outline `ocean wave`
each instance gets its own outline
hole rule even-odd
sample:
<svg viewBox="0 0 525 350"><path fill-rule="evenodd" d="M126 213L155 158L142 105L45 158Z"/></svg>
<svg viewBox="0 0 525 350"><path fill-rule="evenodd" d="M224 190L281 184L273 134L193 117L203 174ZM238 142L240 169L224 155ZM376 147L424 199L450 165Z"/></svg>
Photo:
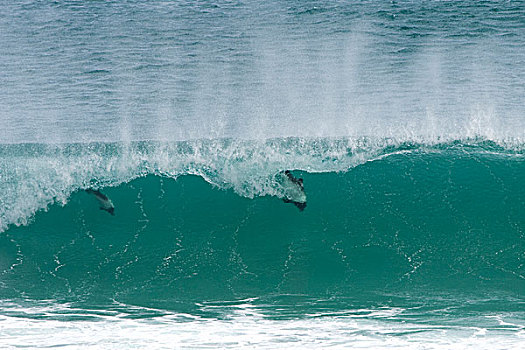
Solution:
<svg viewBox="0 0 525 350"><path fill-rule="evenodd" d="M519 295L525 289L523 211L525 163L522 150L481 139L431 144L427 143L339 139L279 139L263 141L205 140L171 144L152 143L116 144L36 145L2 146L2 172L2 218L5 230L0 236L0 293L6 298L25 296L37 298L96 298L176 309L203 300L223 300L271 294L341 296L377 290L501 290ZM276 175L286 168L303 181L307 205L303 212L281 198L286 195ZM100 204L86 188L98 188L114 205L114 216L98 209Z"/></svg>

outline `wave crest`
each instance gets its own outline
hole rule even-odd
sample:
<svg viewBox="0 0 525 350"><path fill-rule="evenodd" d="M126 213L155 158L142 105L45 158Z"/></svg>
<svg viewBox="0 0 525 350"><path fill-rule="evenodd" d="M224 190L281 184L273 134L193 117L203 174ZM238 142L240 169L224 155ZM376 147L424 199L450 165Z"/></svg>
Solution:
<svg viewBox="0 0 525 350"><path fill-rule="evenodd" d="M314 173L323 172L343 172L363 163L403 152L454 152L519 157L523 157L524 143L519 139L513 139L496 141L479 138L460 140L445 140L438 138L431 140L408 139L400 140L389 138L376 139L364 138L286 138L263 140L212 139L175 142L160 142L45 144L17 144L0 146L0 202L2 206L0 214L0 231L4 230L10 225L24 225L38 210L45 209L52 203L66 204L72 192L93 187L115 186L149 174L172 178L176 178L182 175L199 175L212 185L224 189L232 189L239 195L250 198L267 195L283 197L282 190L275 179L275 174L283 170L292 169Z"/></svg>

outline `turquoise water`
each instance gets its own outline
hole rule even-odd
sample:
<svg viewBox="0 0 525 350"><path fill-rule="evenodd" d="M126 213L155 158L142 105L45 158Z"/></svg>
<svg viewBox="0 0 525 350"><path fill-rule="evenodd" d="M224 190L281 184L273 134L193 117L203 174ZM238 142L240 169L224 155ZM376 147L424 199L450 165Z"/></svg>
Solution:
<svg viewBox="0 0 525 350"><path fill-rule="evenodd" d="M441 342L444 336L465 346L506 339L512 344L522 336L525 283L523 224L524 189L522 185L525 163L522 150L480 140L430 145L404 143L396 146L384 139L385 148L375 148L379 142L338 140L276 139L262 142L226 140L160 143L48 145L22 144L2 147L5 163L16 164L18 177L33 176L15 185L3 182L3 189L14 193L1 218L5 224L12 218L25 217L8 225L1 238L1 286L3 320L16 330L21 319L47 320L44 329L73 321L72 334L85 335L92 326L78 325L98 321L133 329L147 326L160 347L171 338L163 336L167 322L187 338L187 322L218 332L208 340L214 346L248 346L259 329L284 341L273 346L292 346L281 327L329 332L327 344L359 344L365 337L376 347L388 346L391 337L398 338L399 346L409 346L413 335L423 335L419 342ZM277 171L308 163L308 170L294 170L295 176L304 178L308 206L303 212L279 199L284 195ZM115 205L115 217L101 210L95 197L82 190L99 186ZM306 337L297 336L294 346L310 346L320 336L314 332ZM220 334L233 327L231 342L225 342ZM199 340L189 337L180 345L199 346ZM263 336L258 346L271 346L273 341ZM99 345L107 343L106 338L93 337ZM40 208L35 215L21 210ZM35 339L22 332L20 340ZM330 333L341 326L344 334ZM148 343L150 335L138 341ZM129 333L119 335L129 341ZM85 344L80 340L69 345Z"/></svg>
<svg viewBox="0 0 525 350"><path fill-rule="evenodd" d="M6 3L0 15L0 190L0 344L4 347L173 348L313 348L326 347L502 349L519 347L525 338L525 186L525 67L525 5L522 1L266 2L187 2L183 1L123 2L29 2ZM307 204L304 211L282 200L290 194L280 174L287 169L303 180ZM115 205L114 217L102 210L89 188L99 189Z"/></svg>

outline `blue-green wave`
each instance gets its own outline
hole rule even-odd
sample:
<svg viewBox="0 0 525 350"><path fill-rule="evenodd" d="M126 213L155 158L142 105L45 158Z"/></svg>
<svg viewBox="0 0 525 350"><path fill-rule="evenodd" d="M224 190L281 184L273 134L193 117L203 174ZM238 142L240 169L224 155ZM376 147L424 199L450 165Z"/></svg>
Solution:
<svg viewBox="0 0 525 350"><path fill-rule="evenodd" d="M25 221L13 220L0 236L1 298L21 298L111 301L176 309L196 302L296 295L324 298L356 298L364 302L389 293L422 295L450 292L489 295L500 292L512 299L525 293L525 213L525 160L521 149L478 139L437 144L393 143L384 140L380 147L370 141L330 140L289 140L266 141L257 145L223 140L167 145L142 143L125 146L116 144L71 145L62 146L22 145L2 146L3 165L18 164L19 177L3 183L17 193L18 202L3 194L3 220L9 220L9 210L26 215L38 205L48 206ZM308 206L303 212L284 202L274 173L291 168L296 176L303 177ZM82 189L98 187L115 203L115 217L99 209L96 199ZM42 164L55 164L53 171ZM33 178L22 178L34 170ZM28 187L37 198L29 197Z"/></svg>

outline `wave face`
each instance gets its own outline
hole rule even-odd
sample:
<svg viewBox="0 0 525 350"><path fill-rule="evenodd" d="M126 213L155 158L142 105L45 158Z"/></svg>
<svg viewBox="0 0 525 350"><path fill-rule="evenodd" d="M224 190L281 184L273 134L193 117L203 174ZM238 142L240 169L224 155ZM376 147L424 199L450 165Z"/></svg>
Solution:
<svg viewBox="0 0 525 350"><path fill-rule="evenodd" d="M525 162L519 144L502 146L490 141L475 140L427 145L407 142L337 139L277 139L269 141L208 140L170 144L150 143L116 144L24 145L3 146L3 201L0 265L1 276L0 293L3 299L19 297L107 303L117 302L174 310L194 310L197 303L260 297L262 303L292 295L313 298L344 300L349 297L360 306L376 305L388 295L409 293L408 304L425 297L438 299L445 293L473 294L481 298L499 293L510 299L522 296L525 289L523 211ZM296 176L303 176L308 205L303 212L279 199L284 195L275 175L285 169L293 169ZM96 199L82 189L97 187L115 204L115 217L99 209ZM499 308L506 303L500 300L491 307Z"/></svg>

